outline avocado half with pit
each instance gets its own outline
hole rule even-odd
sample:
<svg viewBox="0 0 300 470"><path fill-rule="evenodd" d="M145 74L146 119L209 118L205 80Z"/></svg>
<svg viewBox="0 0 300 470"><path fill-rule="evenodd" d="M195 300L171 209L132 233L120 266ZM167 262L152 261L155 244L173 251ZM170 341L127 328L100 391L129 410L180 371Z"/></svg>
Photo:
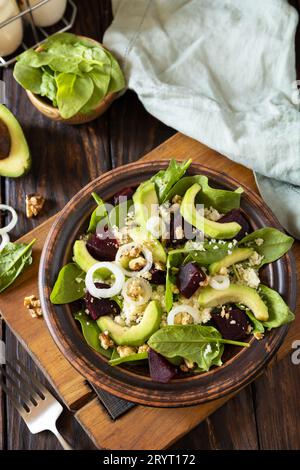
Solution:
<svg viewBox="0 0 300 470"><path fill-rule="evenodd" d="M212 221L206 218L202 215L197 210L195 206L195 199L197 194L201 191L201 187L199 184L195 183L187 190L182 201L180 209L181 214L184 219L199 230L204 232L205 235L211 238L218 239L231 239L237 235L240 231L242 227L238 223L234 222L222 223Z"/></svg>
<svg viewBox="0 0 300 470"><path fill-rule="evenodd" d="M97 323L102 332L107 331L112 339L117 345L140 346L144 344L150 337L153 333L159 329L161 320L162 312L160 305L158 301L153 300L148 305L145 310L143 317L140 323L131 327L122 326L114 322L113 318L109 316L103 316L98 319Z"/></svg>
<svg viewBox="0 0 300 470"><path fill-rule="evenodd" d="M257 319L261 321L268 321L269 316L267 307L255 289L245 286L231 284L227 289L221 290L216 290L209 286L202 289L198 299L200 307L205 308L218 306L230 303L240 303L249 308Z"/></svg>
<svg viewBox="0 0 300 470"><path fill-rule="evenodd" d="M20 124L14 116L5 105L0 104L0 175L7 177L19 177L25 174L30 169L31 163L31 158L29 148Z"/></svg>

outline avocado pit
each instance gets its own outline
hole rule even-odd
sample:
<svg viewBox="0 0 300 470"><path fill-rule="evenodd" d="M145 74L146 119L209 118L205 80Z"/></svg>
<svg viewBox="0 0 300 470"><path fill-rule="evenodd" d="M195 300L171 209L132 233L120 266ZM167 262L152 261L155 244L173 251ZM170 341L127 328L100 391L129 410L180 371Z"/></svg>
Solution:
<svg viewBox="0 0 300 470"><path fill-rule="evenodd" d="M11 148L11 138L8 127L4 121L0 118L0 160L4 159L9 157Z"/></svg>

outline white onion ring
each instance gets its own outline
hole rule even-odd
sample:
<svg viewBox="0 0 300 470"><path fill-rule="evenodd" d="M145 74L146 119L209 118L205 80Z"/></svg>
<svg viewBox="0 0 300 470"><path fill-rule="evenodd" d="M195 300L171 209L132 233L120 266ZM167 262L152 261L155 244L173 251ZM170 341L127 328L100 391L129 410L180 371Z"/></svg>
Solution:
<svg viewBox="0 0 300 470"><path fill-rule="evenodd" d="M1 242L0 247L0 251L2 251L6 245L6 244L10 242L10 238L8 234L9 233L2 233L4 234L0 235L2 239Z"/></svg>
<svg viewBox="0 0 300 470"><path fill-rule="evenodd" d="M160 238L165 231L165 225L161 217L157 215L154 215L148 219L146 224L146 228L151 234L154 238Z"/></svg>
<svg viewBox="0 0 300 470"><path fill-rule="evenodd" d="M4 233L8 233L14 228L17 223L18 219L17 213L16 213L15 209L8 205L4 204L0 204L0 210L6 211L4 210L6 210L11 212L12 216L12 218L10 222L5 226L0 228L0 235L3 235Z"/></svg>
<svg viewBox="0 0 300 470"><path fill-rule="evenodd" d="M138 277L149 271L151 269L153 262L153 256L151 251L145 247L141 246L135 242L131 242L124 245L120 246L117 252L115 259L115 261L117 264L122 270L124 274L128 277ZM120 262L122 256L131 249L136 247L140 247L141 250L147 262L147 263L141 270L137 271L130 271L124 268L123 267Z"/></svg>
<svg viewBox="0 0 300 470"><path fill-rule="evenodd" d="M168 314L167 319L167 324L170 325L174 325L175 316L180 313L186 313L190 314L193 318L194 319L194 323L196 324L201 322L199 311L197 309L186 304L182 304L173 308Z"/></svg>
<svg viewBox="0 0 300 470"><path fill-rule="evenodd" d="M230 281L228 277L227 276L219 275L215 275L209 279L209 284L213 289L218 290L223 290L227 289L230 285Z"/></svg>
<svg viewBox="0 0 300 470"><path fill-rule="evenodd" d="M119 266L111 262L98 262L93 265L88 271L86 275L85 282L86 287L88 291L93 297L100 298L109 298L119 294L122 289L125 279L124 273L122 271ZM115 277L115 282L111 287L107 288L97 288L94 281L93 276L96 271L101 268L105 268L109 270Z"/></svg>
<svg viewBox="0 0 300 470"><path fill-rule="evenodd" d="M130 296L127 293L127 289L134 280L134 278L129 278L125 283L122 290L122 294L126 302L131 303L131 304L139 306L139 305L143 305L148 302L151 296L152 292L152 288L149 282L142 278L138 279L139 283L143 286L144 295L141 299L137 300L135 300Z"/></svg>

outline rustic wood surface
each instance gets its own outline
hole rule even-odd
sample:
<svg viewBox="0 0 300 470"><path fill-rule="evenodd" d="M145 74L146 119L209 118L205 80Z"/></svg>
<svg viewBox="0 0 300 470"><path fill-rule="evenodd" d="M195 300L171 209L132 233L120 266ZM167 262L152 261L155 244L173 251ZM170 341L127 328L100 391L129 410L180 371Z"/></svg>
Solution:
<svg viewBox="0 0 300 470"><path fill-rule="evenodd" d="M134 94L129 92L112 105L108 112L95 122L78 128L69 127L52 122L41 116L29 103L24 91L13 82L10 69L2 73L6 83L9 107L19 119L28 138L34 162L32 170L27 176L15 181L1 179L1 200L9 203L18 208L21 215L14 237L22 235L56 212L87 182L111 168L137 159L174 133L172 129L168 128L147 113ZM294 449L300 447L300 413L299 409L300 389L300 367L291 364L289 357L280 362L249 387L240 393L198 427L173 446L178 449ZM8 401L2 397L0 421L2 428L0 443L4 449L60 449L57 440L48 433L32 436ZM105 29L111 21L110 0L90 0L89 7L77 19L75 31L100 40ZM75 448L93 448L93 445L70 414L65 413L59 423ZM28 221L24 214L24 194L39 191L47 196L47 206L44 215L35 220ZM1 332L8 346L8 357L20 357L41 380L45 381L36 367L8 329L4 327ZM83 2L78 0L77 5L83 10Z"/></svg>

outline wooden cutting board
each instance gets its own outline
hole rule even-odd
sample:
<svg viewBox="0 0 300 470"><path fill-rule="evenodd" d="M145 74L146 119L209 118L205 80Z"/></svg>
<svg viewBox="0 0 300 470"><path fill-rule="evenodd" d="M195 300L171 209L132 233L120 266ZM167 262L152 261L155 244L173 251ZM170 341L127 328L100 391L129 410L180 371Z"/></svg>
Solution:
<svg viewBox="0 0 300 470"><path fill-rule="evenodd" d="M36 239L33 252L34 262L22 275L12 287L0 295L0 312L11 329L42 370L68 408L75 411L75 416L97 447L112 449L164 449L188 432L228 400L230 396L213 402L188 408L174 409L160 409L141 406L137 406L117 420L113 422L102 406L83 377L70 365L60 352L49 334L43 319L31 318L23 305L24 297L33 294L38 295L38 286L37 282L40 254L49 229L56 215L19 240L27 242ZM233 162L202 144L181 134L177 134L145 156L143 160L159 160L173 158L180 160L191 158L196 162L218 170L235 178L243 185L247 186L257 192L255 182L251 171ZM285 341L273 362L279 360L291 352L292 342L300 337L300 303L298 298L296 319L291 327ZM297 266L300 269L300 243L296 241L294 249Z"/></svg>

